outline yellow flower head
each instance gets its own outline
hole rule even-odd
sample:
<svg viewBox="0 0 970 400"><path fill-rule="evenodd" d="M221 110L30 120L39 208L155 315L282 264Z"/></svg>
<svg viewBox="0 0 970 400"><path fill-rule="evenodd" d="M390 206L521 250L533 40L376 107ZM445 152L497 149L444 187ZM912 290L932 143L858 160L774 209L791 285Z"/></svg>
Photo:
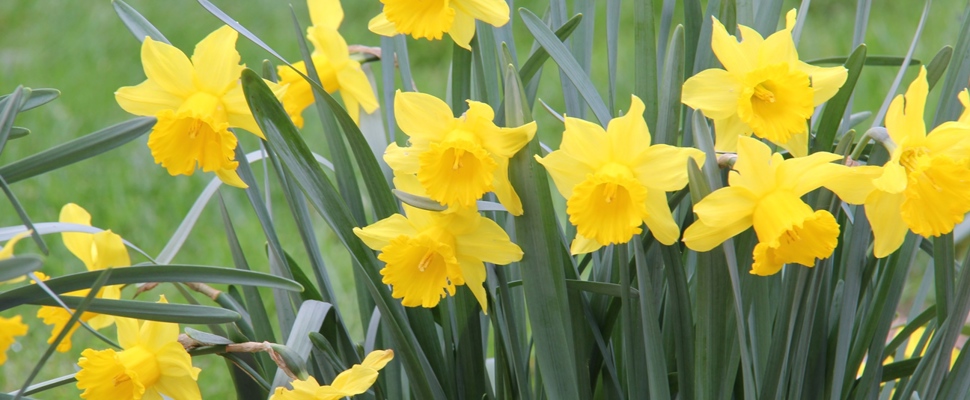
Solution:
<svg viewBox="0 0 970 400"><path fill-rule="evenodd" d="M14 337L26 335L28 331L28 326L21 321L22 319L20 315L16 315L15 317L9 318L0 317L0 365L3 365L7 360L6 352L15 341Z"/></svg>
<svg viewBox="0 0 970 400"><path fill-rule="evenodd" d="M716 133L715 150L733 152L737 147L738 136L753 134L766 139L787 149L795 156L807 155L808 133L807 119L812 116L814 108L834 96L847 78L847 70L841 66L826 68L809 65L799 60L791 34L797 16L794 9L787 14L785 29L764 38L753 29L742 25L737 26L743 39L740 43L735 36L729 35L725 28L717 19L713 19L712 49L725 69L707 69L688 79L683 85L682 102L692 108L702 110L706 116L714 120Z"/></svg>
<svg viewBox="0 0 970 400"><path fill-rule="evenodd" d="M796 263L811 267L816 260L829 257L838 243L839 226L832 214L825 210L814 211L799 197L823 185L841 195L854 189L843 188L837 183L850 168L829 163L842 157L836 154L820 152L804 157L785 160L780 153L772 153L768 146L753 138L743 137L738 140L737 160L729 176L729 186L713 192L693 207L698 220L685 230L683 240L690 249L697 251L708 251L730 238L753 226L759 241L754 250L754 260L751 273L764 276L775 274L787 263Z"/></svg>
<svg viewBox="0 0 970 400"><path fill-rule="evenodd" d="M270 400L337 400L364 393L374 384L378 377L378 373L393 357L393 350L375 350L366 357L361 364L356 364L350 369L338 374L330 385L320 385L313 376L304 381L292 381L293 390L289 390L282 387L277 387Z"/></svg>
<svg viewBox="0 0 970 400"><path fill-rule="evenodd" d="M442 101L430 95L419 93L398 91L395 97L395 116L402 131L409 136L410 147L402 148L393 143L385 151L384 160L398 174L416 174L428 197L445 205L470 207L485 193L494 192L501 204L513 215L521 215L523 211L520 199L510 184L508 177L508 160L532 139L536 131L536 122L513 128L499 128L493 123L494 112L487 104L469 100L469 108L463 116L454 119L451 108Z"/></svg>
<svg viewBox="0 0 970 400"><path fill-rule="evenodd" d="M359 122L360 107L368 114L374 112L379 106L372 88L358 61L350 58L347 43L337 30L344 16L339 0L307 0L312 25L308 30L308 37L315 49L312 55L312 60L325 91L332 94L339 91L349 114L355 122ZM279 66L278 71L281 84L288 85L282 100L285 109L295 124L302 129L304 122L302 115L303 110L315 101L310 84L288 66ZM294 64L295 68L306 75L306 64L302 61Z"/></svg>
<svg viewBox="0 0 970 400"><path fill-rule="evenodd" d="M687 163L690 158L701 164L705 156L700 150L662 145L651 145L651 136L643 117L644 105L638 97L632 96L630 109L625 116L611 120L605 132L601 126L579 119L566 117L561 147L543 158L535 157L548 171L559 191L567 200L567 210L570 222L577 227L577 236L570 247L573 254L587 253L609 244L625 243L641 231L641 226L644 222L659 242L669 245L677 241L680 231L667 204L666 192L682 189L688 182Z"/></svg>
<svg viewBox="0 0 970 400"><path fill-rule="evenodd" d="M475 20L480 20L493 26L498 27L505 25L510 19L510 10L505 0L380 0L384 5L383 12L369 21L369 28L372 32L385 36L393 36L397 34L409 34L416 39L423 38L431 40L440 40L444 33L448 33L459 46L470 50L470 42L475 33Z"/></svg>
<svg viewBox="0 0 970 400"><path fill-rule="evenodd" d="M110 268L130 266L130 259L121 237L109 230L94 234L77 232L66 232L61 235L68 250L83 262L88 271L92 271ZM52 343L66 325L71 316L64 308L52 306L42 306L36 314L46 324L55 326L47 343ZM62 208L59 222L91 226L91 215L77 204L69 203ZM114 316L85 312L79 319L95 329L101 329L114 323ZM120 299L120 286L115 285L100 288L97 298ZM68 352L72 346L71 337L80 325L75 323L68 334L59 344L57 350L61 352ZM89 288L68 293L66 295L83 297L90 293Z"/></svg>
<svg viewBox="0 0 970 400"><path fill-rule="evenodd" d="M240 57L235 48L237 33L226 25L210 34L197 45L191 60L176 47L147 38L142 42L141 57L147 80L139 85L120 88L115 94L117 103L126 111L136 115L157 117L158 121L149 136L148 145L156 162L166 168L171 175L192 175L198 166L205 172L215 172L225 183L239 187L246 187L235 171L238 164L233 158L238 139L227 129L237 126L263 137L246 103L239 79L243 66L239 64ZM279 93L281 88L272 83L267 83Z"/></svg>
<svg viewBox="0 0 970 400"><path fill-rule="evenodd" d="M0 251L0 260L7 259L13 257L13 252L16 244L22 239L31 235L31 231L28 230L17 234L9 240L7 242ZM25 280L27 276L23 276L6 281L0 282L0 284L16 283Z"/></svg>
<svg viewBox="0 0 970 400"><path fill-rule="evenodd" d="M467 285L480 304L483 311L487 313L486 293L483 285L486 277L486 271L483 262L503 265L521 260L523 252L495 222L480 215L474 207L455 207L442 212L428 211L404 205L405 215L396 214L363 228L355 228L354 232L369 248L382 251L378 258L386 264L380 272L383 276L383 283L392 285L392 297L401 299L404 306L434 308L444 296L455 294L456 286ZM413 175L400 175L395 178L395 186L400 190L420 195L425 195Z"/></svg>
<svg viewBox="0 0 970 400"><path fill-rule="evenodd" d="M874 253L876 257L884 257L895 251L903 242L907 228L922 236L939 236L953 231L955 225L963 220L966 213L970 211L970 126L966 111L960 121L943 123L927 134L923 117L928 88L925 68L921 68L919 76L912 83L905 94L897 96L890 105L886 116L885 125L892 142L892 158L880 169L879 174L870 184L875 188L865 200L865 210L875 236ZM960 94L961 101L968 105L966 90Z"/></svg>
<svg viewBox="0 0 970 400"><path fill-rule="evenodd" d="M139 320L117 317L118 341L124 351L85 349L77 363L81 369L76 376L78 388L83 390L81 398L97 400L160 399L162 395L175 399L185 400L202 399L197 382L200 369L192 366L191 357L177 340L179 335L178 324ZM162 295L158 303L168 303Z"/></svg>

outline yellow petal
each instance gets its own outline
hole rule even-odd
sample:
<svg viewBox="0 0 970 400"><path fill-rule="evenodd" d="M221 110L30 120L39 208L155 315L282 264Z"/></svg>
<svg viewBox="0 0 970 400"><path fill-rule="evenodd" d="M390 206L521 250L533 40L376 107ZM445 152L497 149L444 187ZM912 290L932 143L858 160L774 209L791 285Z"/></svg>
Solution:
<svg viewBox="0 0 970 400"><path fill-rule="evenodd" d="M780 63L787 63L791 64L798 61L798 56L793 39L789 30L782 30L769 35L762 44L759 50L757 65L760 67Z"/></svg>
<svg viewBox="0 0 970 400"><path fill-rule="evenodd" d="M677 147L659 144L649 147L635 162L635 171L638 178L646 187L663 191L674 191L682 189L688 182L688 162L694 162L701 167L706 159L704 153L698 149Z"/></svg>
<svg viewBox="0 0 970 400"><path fill-rule="evenodd" d="M830 177L823 184L823 186L835 193L840 199L850 204L863 204L875 188L873 180L882 173L882 168L875 166L847 167L842 165L834 164L826 164L819 167L813 175L817 174Z"/></svg>
<svg viewBox="0 0 970 400"><path fill-rule="evenodd" d="M146 76L164 90L180 98L186 98L195 90L193 82L193 66L187 57L178 49L170 45L155 41L150 38L146 37L142 44L141 51L141 59Z"/></svg>
<svg viewBox="0 0 970 400"><path fill-rule="evenodd" d="M683 85L682 102L692 108L702 110L706 116L712 119L724 119L736 114L738 109L738 98L741 91L741 84L736 75L724 70L712 68L703 71L689 78Z"/></svg>
<svg viewBox="0 0 970 400"><path fill-rule="evenodd" d="M898 249L902 244L908 229L901 215L901 207L905 198L902 193L892 194L880 191L873 191L865 203L865 212L871 226L874 237L874 255L878 258L884 258Z"/></svg>
<svg viewBox="0 0 970 400"><path fill-rule="evenodd" d="M383 247L378 259L385 262L385 266L380 272L383 276L383 283L392 285L392 297L402 299L402 305L409 307L421 306L427 308L435 307L445 295L454 295L456 285L463 283L460 267L452 248L446 244L435 240L426 235L422 234L415 237L399 236Z"/></svg>
<svg viewBox="0 0 970 400"><path fill-rule="evenodd" d="M395 172L403 174L417 174L419 167L419 157L420 151L411 147L400 147L395 143L391 143L385 151L383 158L387 165L392 168Z"/></svg>
<svg viewBox="0 0 970 400"><path fill-rule="evenodd" d="M408 34L417 39L422 38L433 40L440 40L445 32L450 31L453 25L456 10L449 5L448 1L437 0L418 3L408 0L384 0L383 14L387 20L392 22L397 31L404 34Z"/></svg>
<svg viewBox="0 0 970 400"><path fill-rule="evenodd" d="M737 28L742 40L739 46L742 54L745 59L749 60L750 69L754 68L758 58L760 50L765 39L755 30L750 27L742 25L738 25Z"/></svg>
<svg viewBox="0 0 970 400"><path fill-rule="evenodd" d="M751 274L764 276L772 275L780 271L784 264L795 263L810 267L814 266L815 260L829 258L838 243L839 225L828 211L816 211L806 219L792 226L785 234L776 246L772 246L768 243L762 242L755 246Z"/></svg>
<svg viewBox="0 0 970 400"><path fill-rule="evenodd" d="M394 358L394 351L389 349L387 350L375 350L369 353L361 363L360 365L378 370L383 368Z"/></svg>
<svg viewBox="0 0 970 400"><path fill-rule="evenodd" d="M493 190L491 185L494 180L498 165L488 152L473 142L465 140L455 140L438 143L431 143L428 150L423 152L418 156L419 164L417 176L422 185L426 190L430 198L448 206L470 206L485 193Z"/></svg>
<svg viewBox="0 0 970 400"><path fill-rule="evenodd" d="M500 265L504 265L522 260L523 253L520 247L510 241L508 234L495 222L481 216L474 211L475 229L455 237L456 246L455 251L460 257L470 257L487 262Z"/></svg>
<svg viewBox="0 0 970 400"><path fill-rule="evenodd" d="M248 188L248 185L243 181L235 170L225 169L215 171L215 173L220 180L224 183L231 186L244 189Z"/></svg>
<svg viewBox="0 0 970 400"><path fill-rule="evenodd" d="M504 158L493 158L496 162L497 166L492 184L493 190L498 200L506 209L509 213L515 216L520 216L523 212L521 200L510 183L508 176L508 159Z"/></svg>
<svg viewBox="0 0 970 400"><path fill-rule="evenodd" d="M958 94L958 98L964 108L964 110L958 120L959 122L964 123L970 123L970 91L965 88Z"/></svg>
<svg viewBox="0 0 970 400"><path fill-rule="evenodd" d="M410 137L412 141L416 139L431 141L441 141L445 135L453 129L455 121L451 108L441 100L428 94L413 92L402 92L398 90L395 95L394 106L395 117L401 130Z"/></svg>
<svg viewBox="0 0 970 400"><path fill-rule="evenodd" d="M473 101L469 101L469 109L465 117L467 124L473 118L477 119L474 128L482 142L482 146L494 155L503 158L511 158L530 142L535 134L537 126L534 121L518 127L506 128L498 128L492 121L494 114L487 104Z"/></svg>
<svg viewBox="0 0 970 400"><path fill-rule="evenodd" d="M833 161L844 158L840 155L826 152L817 152L808 156L789 159L782 162L776 169L776 179L781 185L792 188L792 192L797 196L801 196L823 185L838 176L839 170L821 166L828 165Z"/></svg>
<svg viewBox="0 0 970 400"><path fill-rule="evenodd" d="M896 96L890 105L885 118L885 125L892 140L898 145L907 142L914 146L926 137L925 123L923 119L926 99L928 92L928 86L925 67L921 67L919 75L910 85L904 95Z"/></svg>
<svg viewBox="0 0 970 400"><path fill-rule="evenodd" d="M453 6L460 10L465 12L475 19L480 20L496 27L500 27L508 23L510 16L510 10L507 3L503 0L452 0Z"/></svg>
<svg viewBox="0 0 970 400"><path fill-rule="evenodd" d="M565 117L565 129L559 150L566 152L578 161L584 164L584 168L597 169L609 160L608 148L602 145L608 138L602 127L596 124L581 119Z"/></svg>
<svg viewBox="0 0 970 400"><path fill-rule="evenodd" d="M835 95L845 82L847 78L847 69L841 66L831 67L821 67L815 66L799 61L795 66L800 70L804 72L810 77L814 94L814 105L818 106L831 98Z"/></svg>
<svg viewBox="0 0 970 400"><path fill-rule="evenodd" d="M349 56L349 52L347 44L345 40L336 29L329 28L321 26L315 26L308 29L308 37L318 52L323 54L325 60L337 68L342 68L344 64L348 62ZM314 59L314 65L320 68L321 66L317 59Z"/></svg>
<svg viewBox="0 0 970 400"><path fill-rule="evenodd" d="M647 214L643 221L645 222L652 235L661 243L665 245L672 245L680 238L680 228L674 219L669 208L667 201L666 193L659 190L647 190L646 208Z"/></svg>
<svg viewBox="0 0 970 400"><path fill-rule="evenodd" d="M738 173L730 175L729 181L731 186L742 186L747 188L758 196L775 185L774 167L771 167L772 161L772 155L771 150L768 146L756 139L748 137L739 137L737 159L733 169Z"/></svg>
<svg viewBox="0 0 970 400"><path fill-rule="evenodd" d="M551 153L544 157L534 156L537 162L541 164L547 171L552 178L560 194L565 198L570 198L573 192L573 188L585 180L587 175L595 171L587 165L581 162L562 150L558 150Z"/></svg>
<svg viewBox="0 0 970 400"><path fill-rule="evenodd" d="M320 26L336 30L340 25L344 17L344 13L339 0L308 0L307 4L311 20L313 26Z"/></svg>
<svg viewBox="0 0 970 400"><path fill-rule="evenodd" d="M380 249L388 245L391 241L399 236L412 236L417 234L417 231L407 218L400 214L394 214L394 215L374 223L364 228L354 228L353 232L369 247L376 250Z"/></svg>
<svg viewBox="0 0 970 400"><path fill-rule="evenodd" d="M908 179L908 184L904 193L906 198L901 205L902 218L914 233L924 236L939 236L953 231L955 224L964 220L964 216L970 211L970 170L966 161L956 162L945 156L937 156L930 159L930 164L925 170L910 172Z"/></svg>
<svg viewBox="0 0 970 400"><path fill-rule="evenodd" d="M460 254L458 258L462 273L466 285L472 293L478 302L484 314L487 314L488 309L487 304L487 297L484 285L487 273L484 265L482 261L474 257L462 256Z"/></svg>
<svg viewBox="0 0 970 400"><path fill-rule="evenodd" d="M166 168L171 175L191 175L198 166L206 172L213 172L220 169L235 169L238 164L233 161L237 138L229 131L227 122L213 120L207 117L197 118L192 113L178 114L163 111L149 136L148 145L156 162Z"/></svg>
<svg viewBox="0 0 970 400"><path fill-rule="evenodd" d="M0 317L0 365L3 365L7 360L6 352L15 341L14 337L25 335L28 331L28 326L22 322L22 318L20 315L16 315L8 319L9 318Z"/></svg>
<svg viewBox="0 0 970 400"><path fill-rule="evenodd" d="M131 266L129 255L121 237L109 230L106 230L92 235L94 248L94 265L89 266L89 270L97 270L109 268Z"/></svg>
<svg viewBox="0 0 970 400"><path fill-rule="evenodd" d="M703 252L709 251L731 238L743 232L753 225L751 216L745 216L731 224L712 226L706 224L700 220L696 221L684 231L683 240L687 247L694 251Z"/></svg>
<svg viewBox="0 0 970 400"><path fill-rule="evenodd" d="M351 97L368 113L373 113L378 107L378 102L371 86L370 82L358 64L351 62L346 68L342 69L337 72L337 78L340 83L341 89L341 94L346 101L346 97Z"/></svg>
<svg viewBox="0 0 970 400"><path fill-rule="evenodd" d="M612 119L608 124L606 137L608 140L609 152L611 160L632 160L638 157L648 148L652 139L643 115L645 106L640 99L632 94L630 108L624 116Z"/></svg>
<svg viewBox="0 0 970 400"><path fill-rule="evenodd" d="M771 248L777 248L788 238L784 237L786 233L792 232L795 227L800 227L804 221L810 219L813 213L811 207L806 204L794 193L784 190L776 190L768 194L759 200L753 214L753 224L760 242L764 243Z"/></svg>
<svg viewBox="0 0 970 400"><path fill-rule="evenodd" d="M228 126L241 128L265 140L265 137L255 120L247 103L241 85L237 85L228 91L222 100L225 108ZM282 87L274 83L264 80L275 94L285 90ZM278 93L278 97L282 97Z"/></svg>
<svg viewBox="0 0 970 400"><path fill-rule="evenodd" d="M738 103L738 114L742 121L749 125L755 134L778 144L788 143L792 135L806 133L808 129L807 122L814 112L813 99L814 94L809 77L803 72L792 69L786 63L779 63L758 68L745 75Z"/></svg>
<svg viewBox="0 0 970 400"><path fill-rule="evenodd" d="M718 59L725 68L727 70L734 73L745 73L754 67L752 63L756 60L750 60L742 50L738 42L737 38L729 34L721 22L712 16L712 49Z"/></svg>
<svg viewBox="0 0 970 400"><path fill-rule="evenodd" d="M94 265L92 253L94 239L92 234L88 233L72 232L63 232L61 235L65 245L72 254L79 259L87 266ZM68 203L60 210L59 222L70 223L91 226L91 217L89 213L81 207L73 203Z"/></svg>
<svg viewBox="0 0 970 400"><path fill-rule="evenodd" d="M729 186L716 190L694 205L694 212L700 221L709 226L731 225L740 220L745 219L750 220L758 199L747 189L743 187Z"/></svg>
<svg viewBox="0 0 970 400"><path fill-rule="evenodd" d="M384 13L381 13L370 20L368 24L368 29L372 32L379 35L386 36L394 36L399 33L392 22L388 21Z"/></svg>
<svg viewBox="0 0 970 400"><path fill-rule="evenodd" d="M124 349L129 349L139 344L139 331L140 327L137 319L122 317L116 317L115 322L117 329L118 344Z"/></svg>
<svg viewBox="0 0 970 400"><path fill-rule="evenodd" d="M144 321L140 327L138 344L154 350L160 349L177 340L180 332L179 327L177 323L172 323L156 321ZM168 303L164 295L161 295L158 303Z"/></svg>
<svg viewBox="0 0 970 400"><path fill-rule="evenodd" d="M751 129L747 124L743 122L737 114L735 114L726 118L714 120L715 136L715 151L720 152L736 152L737 148L738 138L742 136L749 136L751 133Z"/></svg>
<svg viewBox="0 0 970 400"><path fill-rule="evenodd" d="M567 199L567 210L569 221L577 227L577 232L585 237L594 239L602 245L626 243L635 235L642 231L641 226L648 213L646 206L648 191L629 171L623 171L619 167L612 169L605 168L590 176L574 188L572 196Z"/></svg>
<svg viewBox="0 0 970 400"><path fill-rule="evenodd" d="M112 349L98 351L91 349L86 349L81 354L78 365L81 369L76 376L78 388L83 390L80 398L95 399L130 399L136 396L141 397L145 392L145 387L136 379L131 379L127 373L127 369L121 362L120 354ZM129 379L119 379L117 384L113 383L116 377L121 377Z"/></svg>
<svg viewBox="0 0 970 400"><path fill-rule="evenodd" d="M906 189L908 180L905 168L899 162L903 149L898 147L893 153L893 158L882 167L882 174L873 180L873 185L881 191L889 193L899 193Z"/></svg>
<svg viewBox="0 0 970 400"><path fill-rule="evenodd" d="M32 231L28 230L28 231L18 233L13 237L7 241L0 252L0 260L7 259L12 257L15 246L20 240L26 237L30 236ZM5 283L11 283L9 280ZM22 278L18 279L22 281Z"/></svg>
<svg viewBox="0 0 970 400"><path fill-rule="evenodd" d="M237 86L240 75L244 67L240 64L240 54L236 51L235 44L238 36L237 32L228 26L222 26L198 43L192 57L195 73L196 85L216 95L225 94L232 86Z"/></svg>
<svg viewBox="0 0 970 400"><path fill-rule="evenodd" d="M582 236L581 234L577 233L574 239L571 244L570 251L571 255L577 255L589 253L597 250L603 246L598 242L594 239L587 238Z"/></svg>
<svg viewBox="0 0 970 400"><path fill-rule="evenodd" d="M970 125L960 122L951 122L943 123L932 130L927 136L924 144L931 154L938 155L944 155L956 160L967 158L970 154Z"/></svg>
<svg viewBox="0 0 970 400"><path fill-rule="evenodd" d="M194 378L190 375L183 375L181 376L165 376L155 383L154 387L159 392L172 399L200 400L202 399L198 384ZM197 376L198 368L193 370ZM187 359L189 354L185 353Z"/></svg>
<svg viewBox="0 0 970 400"><path fill-rule="evenodd" d="M475 19L466 13L460 10L455 10L454 16L454 20L448 32L455 44L467 50L471 51L470 43L475 33Z"/></svg>
<svg viewBox="0 0 970 400"><path fill-rule="evenodd" d="M122 87L115 94L115 98L120 107L131 114L142 116L153 116L163 110L177 110L181 105L184 99L167 91L152 80L147 80L138 85Z"/></svg>
<svg viewBox="0 0 970 400"><path fill-rule="evenodd" d="M808 144L809 134L806 130L806 132L795 134L791 136L788 142L777 144L781 147L789 151L792 156L797 158L804 157L808 154Z"/></svg>

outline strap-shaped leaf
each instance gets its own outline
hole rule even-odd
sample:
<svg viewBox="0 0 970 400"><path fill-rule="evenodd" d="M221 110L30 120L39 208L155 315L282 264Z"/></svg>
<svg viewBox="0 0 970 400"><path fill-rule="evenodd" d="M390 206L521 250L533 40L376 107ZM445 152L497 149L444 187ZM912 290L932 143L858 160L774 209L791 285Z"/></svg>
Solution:
<svg viewBox="0 0 970 400"><path fill-rule="evenodd" d="M4 260L0 260L0 282L2 282L24 276L31 272L38 270L43 264L42 260L39 257L31 255L26 255L9 258Z"/></svg>
<svg viewBox="0 0 970 400"><path fill-rule="evenodd" d="M138 41L144 41L145 37L150 37L152 40L168 44L170 43L159 30L155 27L136 10L121 0L112 0L112 5L122 21L128 29Z"/></svg>

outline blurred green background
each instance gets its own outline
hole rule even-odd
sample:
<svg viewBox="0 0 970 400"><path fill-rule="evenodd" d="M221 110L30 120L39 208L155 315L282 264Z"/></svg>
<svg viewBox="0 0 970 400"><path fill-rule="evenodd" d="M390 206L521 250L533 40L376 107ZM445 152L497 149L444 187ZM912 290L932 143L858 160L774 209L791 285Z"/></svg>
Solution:
<svg viewBox="0 0 970 400"><path fill-rule="evenodd" d="M15 125L30 128L32 135L9 143L0 159L0 166L130 118L114 101L113 92L122 86L137 84L144 80L139 57L139 43L118 19L109 1L7 0L0 3L0 93L10 93L18 84L33 88L52 87L63 92L59 100L19 116ZM94 226L113 230L149 253L157 256L212 175L170 177L164 169L154 164L146 145L147 135L107 154L13 185L14 190L34 222L56 221L61 206L74 201L92 213ZM840 0L817 0L812 2L798 47L803 60L846 55L850 52L856 2ZM190 54L198 41L221 24L193 0L166 1L132 0L128 3L150 20L175 46ZM288 3L271 0L252 1L212 0L217 5L290 60L300 59ZM922 1L878 1L873 7L866 40L870 55L904 55L917 25ZM212 203L207 208L174 263L233 266L217 204ZM417 89L444 98L451 42L408 41L411 64ZM18 308L31 326L31 332L9 351L10 360L0 368L0 391L16 390L43 350L50 330L34 318L35 308ZM955 43L965 2L956 0L936 0L914 57L927 63L943 45ZM232 188L221 188L252 269L268 271L262 232L243 192ZM379 46L379 38L367 31L367 21L381 10L378 0L343 1L346 14L341 30L348 43ZM349 259L321 220L317 220L320 243L336 286L351 307L355 307ZM878 110L897 68L866 67L856 91L854 111ZM637 65L632 64L632 12L622 13L617 105L626 109ZM273 191L274 216L284 247L305 268L308 262L282 196ZM212 355L195 359L202 369L203 396L232 396L232 389L222 360ZM37 382L74 372L76 358L84 347L104 347L83 329L75 333L73 351L55 355ZM82 270L84 266L65 249L57 235L45 237L51 250L42 271L54 276ZM546 68L538 96L561 113L564 109L556 68ZM556 148L562 125L540 108L535 112L543 141ZM313 150L327 155L318 119L309 111L304 136ZM605 97L607 80L605 45L594 48L593 78ZM241 37L238 46L246 65L258 68L268 54ZM520 58L526 56L532 40L514 11L514 30ZM600 1L596 22L596 43L605 43L605 1ZM0 207L0 226L20 224L6 200ZM38 396L42 398L73 398L79 392L71 385ZM541 15L546 7L546 0L515 1L517 7L526 7ZM141 299L154 300L158 293L168 293L173 301L183 301L172 288L164 285ZM304 27L310 23L304 2L291 4ZM245 133L240 142L249 152L259 147L255 138ZM34 244L24 241L17 253L39 252ZM355 318L350 318L351 331L360 337L361 329ZM799 1L785 1L785 10L799 6ZM916 73L912 67L903 83L903 88ZM632 1L625 1L623 7L632 10ZM262 165L256 165L257 176L262 176ZM107 328L106 335L114 337L114 328ZM133 253L133 263L145 260ZM654 0L658 14L662 1ZM682 18L678 7L675 24ZM379 77L380 65L372 65ZM126 288L128 298L135 292Z"/></svg>

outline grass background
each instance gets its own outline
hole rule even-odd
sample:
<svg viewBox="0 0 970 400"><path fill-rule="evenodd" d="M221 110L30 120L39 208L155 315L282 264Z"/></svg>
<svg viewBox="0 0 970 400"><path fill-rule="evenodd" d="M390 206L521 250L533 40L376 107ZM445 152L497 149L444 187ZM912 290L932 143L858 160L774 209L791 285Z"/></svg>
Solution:
<svg viewBox="0 0 970 400"><path fill-rule="evenodd" d="M62 91L60 100L17 117L16 125L31 128L31 136L11 142L0 157L2 165L130 118L114 101L113 92L119 87L143 82L138 43L117 18L109 1L11 0L0 2L0 93L9 93L19 84L34 88L53 87ZM34 221L56 221L60 207L71 201L90 211L95 226L113 230L154 256L159 253L212 175L170 177L163 168L154 164L146 145L148 135L104 155L13 185L13 189ZM850 52L856 2L837 0L814 0L798 48L803 59L846 55ZM164 33L173 44L189 54L200 39L221 24L192 0L169 1L130 0L131 4ZM289 60L300 59L287 2L268 0L252 1L212 0ZM917 25L922 1L886 2L874 5L866 39L870 55L904 55ZM174 263L232 266L217 204L210 203ZM45 347L50 330L34 318L35 308L18 308L31 326L31 332L9 351L10 361L0 368L0 391L16 390ZM419 90L444 98L451 43L408 40L415 81ZM964 2L956 0L936 0L915 57L926 62L944 45L955 43ZM226 188L222 190L252 269L268 271L261 229L242 191ZM379 46L379 38L366 30L367 21L381 10L378 0L344 1L346 15L341 31L351 44ZM319 240L338 291L353 306L353 282L347 255L319 219ZM897 69L884 67L866 67L856 90L855 110L877 110ZM617 105L626 108L636 66L632 64L632 12L622 13ZM75 359L84 347L104 347L90 334L80 329L74 337L75 348L67 354L56 353L37 381L73 373ZM195 360L202 369L203 396L233 396L221 359L210 356ZM274 216L285 249L306 266L302 245L280 194L273 192ZM42 271L54 276L82 270L84 266L63 247L58 236L46 237L51 252ZM559 112L564 109L556 68L546 68L539 96ZM556 148L562 125L543 111L536 111L542 140ZM313 150L327 154L318 119L308 111L304 136ZM605 45L594 48L593 80L605 95L607 77ZM267 54L242 38L237 45L247 66L258 67ZM531 40L516 14L513 22L520 57L527 55ZM0 226L16 225L20 222L6 201L0 207ZM597 43L605 43L605 2L601 1L596 27ZM78 394L72 385L43 394L42 398L70 398ZM541 15L547 3L541 0L515 2ZM309 23L305 4L298 2L291 4L305 27ZM258 146L255 138L245 133L240 143L250 152ZM17 253L39 252L34 244L24 241ZM155 291L169 294L174 301L182 301L170 287ZM351 330L360 336L360 326L350 317ZM799 6L797 1L785 1L785 10ZM904 81L904 88L916 73L912 68ZM257 175L262 176L262 165L256 165ZM133 253L133 262L145 261ZM662 1L654 0L658 13ZM104 331L113 338L113 327ZM622 6L632 10L632 1ZM128 298L134 289L125 289Z"/></svg>

